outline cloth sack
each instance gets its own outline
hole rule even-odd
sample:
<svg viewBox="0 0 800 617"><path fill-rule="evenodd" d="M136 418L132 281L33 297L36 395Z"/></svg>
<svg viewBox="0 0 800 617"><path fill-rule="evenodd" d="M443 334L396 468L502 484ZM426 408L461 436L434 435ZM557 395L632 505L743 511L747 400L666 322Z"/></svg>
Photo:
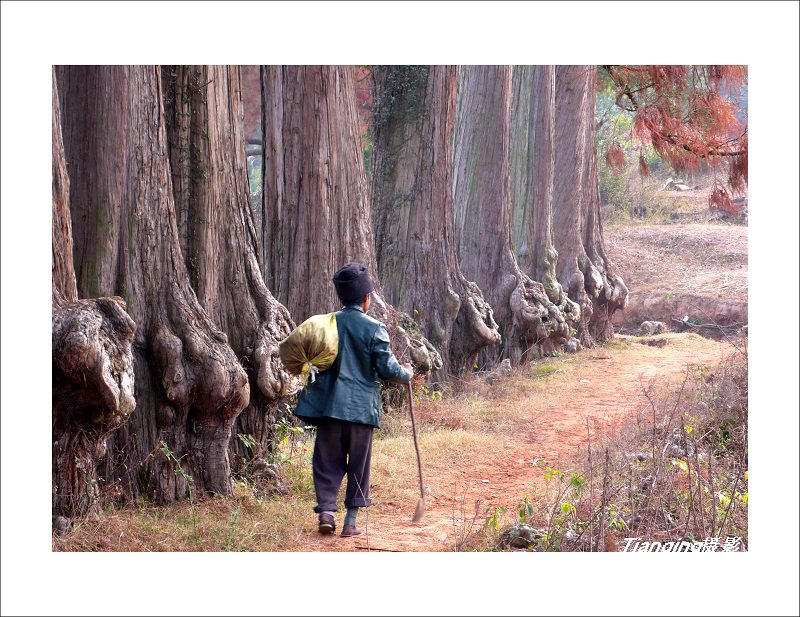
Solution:
<svg viewBox="0 0 800 617"><path fill-rule="evenodd" d="M287 371L294 375L299 376L304 386L310 381L313 383L317 373L328 369L337 357L339 340L335 313L324 314L312 316L294 329L279 345L279 355Z"/></svg>

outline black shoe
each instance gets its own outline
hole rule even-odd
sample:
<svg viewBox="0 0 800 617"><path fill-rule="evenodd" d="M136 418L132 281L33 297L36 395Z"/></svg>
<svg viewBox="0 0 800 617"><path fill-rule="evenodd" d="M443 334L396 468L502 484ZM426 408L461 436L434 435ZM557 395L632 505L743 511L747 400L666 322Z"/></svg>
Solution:
<svg viewBox="0 0 800 617"><path fill-rule="evenodd" d="M319 521L318 532L322 534L331 534L335 532L336 528L335 520L333 516L329 514L319 514Z"/></svg>

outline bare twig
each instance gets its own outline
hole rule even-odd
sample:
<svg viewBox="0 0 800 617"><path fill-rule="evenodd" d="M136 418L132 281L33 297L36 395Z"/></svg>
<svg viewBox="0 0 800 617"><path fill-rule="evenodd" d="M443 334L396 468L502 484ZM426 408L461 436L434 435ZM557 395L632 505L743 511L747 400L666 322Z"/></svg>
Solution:
<svg viewBox="0 0 800 617"><path fill-rule="evenodd" d="M667 448L670 444L669 437L665 438L665 442L660 459L656 457L657 412L655 403L652 398L649 389L643 388L643 392L653 411L653 459L654 467L653 480L649 491L648 492L645 512L649 512L650 508L651 499L658 481L664 461ZM688 368L685 373L683 382L677 396L675 404L672 408L669 416L665 435L670 436L674 417L683 398L683 393L688 379L689 373ZM651 517L648 533L652 533L652 527L654 523L654 517ZM663 502L661 505L663 511Z"/></svg>
<svg viewBox="0 0 800 617"><path fill-rule="evenodd" d="M714 450L712 446L710 450L708 458L708 475L710 488L711 502L711 537L715 537L716 515L716 506L715 499L714 482L712 462L714 457Z"/></svg>
<svg viewBox="0 0 800 617"><path fill-rule="evenodd" d="M455 501L459 498L455 496L456 494L456 487L454 483L454 495L452 513L454 551L459 552L464 549L473 535L475 530L475 525L481 514L481 508L482 502L479 500L475 500L475 509L472 518L468 523L466 516L465 504L466 498L466 485L463 485L459 509L461 519L456 519L456 508Z"/></svg>
<svg viewBox="0 0 800 617"><path fill-rule="evenodd" d="M734 503L739 481L741 477L743 467L740 464L737 474L731 493L730 500L726 509L720 528L719 532L721 537L722 537L725 525L727 521L729 513L732 508Z"/></svg>
<svg viewBox="0 0 800 617"><path fill-rule="evenodd" d="M692 442L694 453L697 481L697 488L698 508L700 516L700 523L704 537L708 537L706 534L705 517L702 499L702 477L699 459L697 440L693 437ZM695 435L693 431L691 435Z"/></svg>
<svg viewBox="0 0 800 617"><path fill-rule="evenodd" d="M592 462L591 439L589 425L589 420L587 415L586 420L588 447L589 478L590 488L590 504L593 498L593 469ZM591 553L593 550L593 526L592 519L589 520L589 549Z"/></svg>
<svg viewBox="0 0 800 617"><path fill-rule="evenodd" d="M600 545L605 551L605 530L607 518L606 513L607 509L608 487L610 464L610 457L608 447L605 448L605 463L603 481L603 486L601 504L600 531Z"/></svg>
<svg viewBox="0 0 800 617"><path fill-rule="evenodd" d="M687 467L687 489L689 492L689 507L687 512L684 536L688 534L689 524L692 516L694 513L695 524L697 524L697 517L696 510L694 506L694 493L692 489L692 467L690 459L687 437L685 426L682 422L680 427L684 451L686 458L685 462Z"/></svg>

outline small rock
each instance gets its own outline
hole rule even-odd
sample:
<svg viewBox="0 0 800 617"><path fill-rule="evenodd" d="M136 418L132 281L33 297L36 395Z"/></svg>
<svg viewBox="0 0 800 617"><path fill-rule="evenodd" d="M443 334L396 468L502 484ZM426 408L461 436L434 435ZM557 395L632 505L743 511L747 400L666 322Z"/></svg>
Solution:
<svg viewBox="0 0 800 617"><path fill-rule="evenodd" d="M578 338L571 338L564 346L564 351L568 353L575 353L579 351L581 347Z"/></svg>
<svg viewBox="0 0 800 617"><path fill-rule="evenodd" d="M252 463L252 475L255 477L264 477L277 478L277 467L273 464L269 464L263 459L259 458Z"/></svg>
<svg viewBox="0 0 800 617"><path fill-rule="evenodd" d="M571 541L577 540L578 537L578 533L572 529L568 529L565 533L564 538Z"/></svg>
<svg viewBox="0 0 800 617"><path fill-rule="evenodd" d="M516 548L522 548L526 549L532 546L537 539L542 537L542 533L538 530L528 525L519 524L511 527L503 531L501 535L501 540L505 545Z"/></svg>
<svg viewBox="0 0 800 617"><path fill-rule="evenodd" d="M669 339L665 338L659 338L661 339L653 338L646 338L639 341L642 344L646 345L660 348L664 347L669 343Z"/></svg>
<svg viewBox="0 0 800 617"><path fill-rule="evenodd" d="M59 515L53 515L52 520L52 525L54 530L58 533L65 533L70 530L72 526L72 522L69 518Z"/></svg>
<svg viewBox="0 0 800 617"><path fill-rule="evenodd" d="M686 458L694 456L695 450L693 443L684 437L683 429L679 428L675 428L672 433L671 443L668 449L668 453L675 457Z"/></svg>
<svg viewBox="0 0 800 617"><path fill-rule="evenodd" d="M643 321L639 328L639 336L652 336L656 334L660 334L667 331L667 327L665 323L660 321Z"/></svg>
<svg viewBox="0 0 800 617"><path fill-rule="evenodd" d="M485 379L487 384L492 385L500 379L512 373L512 367L510 359L506 358L498 365L486 375Z"/></svg>

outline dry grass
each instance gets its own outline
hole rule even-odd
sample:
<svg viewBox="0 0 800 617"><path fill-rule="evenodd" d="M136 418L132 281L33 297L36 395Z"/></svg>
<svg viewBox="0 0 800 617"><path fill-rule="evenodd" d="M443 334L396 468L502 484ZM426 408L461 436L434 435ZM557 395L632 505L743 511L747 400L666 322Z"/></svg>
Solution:
<svg viewBox="0 0 800 617"><path fill-rule="evenodd" d="M667 234L662 226L622 227L606 231L607 249L615 264L625 275L625 280L635 296L658 295L676 297L685 295L747 301L748 237L746 226L684 224L671 226Z"/></svg>
<svg viewBox="0 0 800 617"><path fill-rule="evenodd" d="M471 465L483 460L497 451L497 440L490 434L456 430L426 430L420 434L420 447L427 488L435 494L448 494L451 487L438 484L437 479L445 476L448 470ZM373 447L372 484L374 492L383 501L392 501L402 499L412 499L418 496L418 484L415 452L411 439L399 437L376 441Z"/></svg>
<svg viewBox="0 0 800 617"><path fill-rule="evenodd" d="M301 542L303 537L315 530L315 520L308 514L314 502L306 495L255 497L252 486L237 481L234 496L208 498L201 501L193 508L190 503L184 501L166 507L143 503L119 509L107 509L99 516L76 521L72 530L64 536L53 535L53 551L277 551L289 549Z"/></svg>

